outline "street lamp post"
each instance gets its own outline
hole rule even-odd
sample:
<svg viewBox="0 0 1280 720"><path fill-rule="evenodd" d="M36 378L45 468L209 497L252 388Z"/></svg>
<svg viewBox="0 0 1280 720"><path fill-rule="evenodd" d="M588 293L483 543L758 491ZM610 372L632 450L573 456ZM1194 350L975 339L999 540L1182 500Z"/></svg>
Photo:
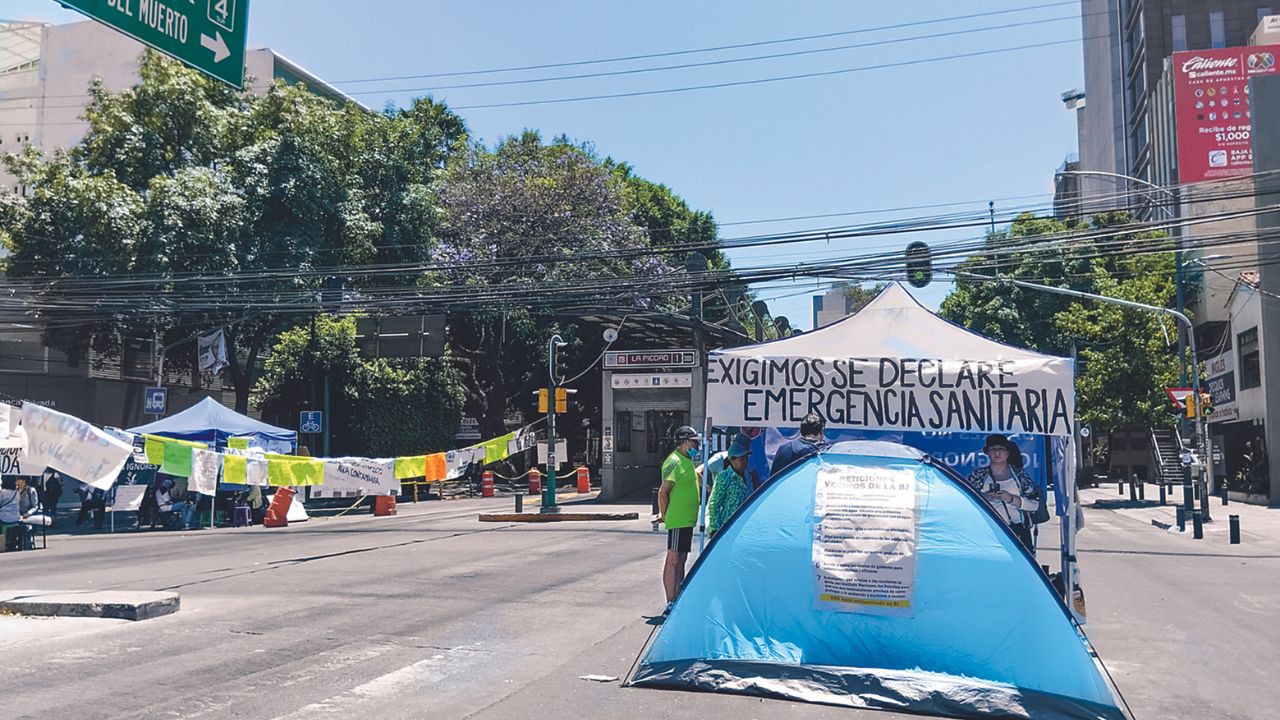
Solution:
<svg viewBox="0 0 1280 720"><path fill-rule="evenodd" d="M1005 282L1020 287L1056 294L1108 303L1130 308L1148 311L1171 316L1188 331L1188 339L1193 358L1197 351L1193 323L1183 312L1162 307L1079 291L1037 284L1010 278L985 276L968 273L956 272L957 277L992 282ZM1207 429L1204 412L1197 412L1195 427L1197 443L1201 453L1200 461L1202 470L1201 478L1211 470L1208 456ZM1190 487L1190 468L1184 465L1184 502L1189 513L1193 505ZM1195 401L1199 403L1201 388L1198 367L1190 374ZM1207 513L1207 501L1201 507ZM1210 518L1202 514L1202 519L1207 522ZM1208 488L1202 487L1202 497Z"/></svg>
<svg viewBox="0 0 1280 720"><path fill-rule="evenodd" d="M1167 195L1171 202L1166 206L1152 198L1156 205L1163 209L1169 220L1175 221L1179 218L1175 210L1179 203L1178 194L1174 191L1144 179L1118 173L1089 170L1061 171L1061 175L1095 176L1135 183ZM1189 375L1193 377L1198 388L1198 360L1196 356L1194 338L1194 326L1188 320L1184 339L1182 323L1179 323L1178 348L1180 367L1180 386L1187 386ZM1184 260L1180 242L1175 238L1174 258L1175 262L1175 308L1177 313L1185 319L1185 281ZM1188 514L1192 512L1194 505L1190 469L1183 467L1183 505ZM1203 454L1209 454L1207 439L1201 436L1198 440ZM1209 520L1207 502L1202 502L1202 516L1205 521ZM1209 482L1205 480L1201 488L1201 495L1207 494ZM1191 361L1189 364L1187 355L1188 341L1190 337ZM1197 402L1199 397L1197 389Z"/></svg>

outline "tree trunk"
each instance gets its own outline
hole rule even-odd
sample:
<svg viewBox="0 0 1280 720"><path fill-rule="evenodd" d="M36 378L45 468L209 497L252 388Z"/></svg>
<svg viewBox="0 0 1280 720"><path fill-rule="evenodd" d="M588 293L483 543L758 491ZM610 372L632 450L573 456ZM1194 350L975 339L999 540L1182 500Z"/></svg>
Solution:
<svg viewBox="0 0 1280 720"><path fill-rule="evenodd" d="M235 393L235 411L247 415L250 391L256 378L253 374L257 359L273 327L269 322L251 336L245 365L239 363L238 347L239 335L233 328L228 328L226 335L231 348L228 354L228 364Z"/></svg>

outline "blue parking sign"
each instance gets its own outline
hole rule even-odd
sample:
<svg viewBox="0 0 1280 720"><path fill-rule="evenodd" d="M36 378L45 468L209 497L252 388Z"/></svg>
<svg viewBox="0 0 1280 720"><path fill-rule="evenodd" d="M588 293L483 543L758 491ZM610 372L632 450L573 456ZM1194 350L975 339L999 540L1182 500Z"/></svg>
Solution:
<svg viewBox="0 0 1280 720"><path fill-rule="evenodd" d="M303 433L318 433L322 432L322 411L300 411L299 431Z"/></svg>
<svg viewBox="0 0 1280 720"><path fill-rule="evenodd" d="M163 387L149 387L145 389L143 413L147 414L164 415L167 408L167 389Z"/></svg>

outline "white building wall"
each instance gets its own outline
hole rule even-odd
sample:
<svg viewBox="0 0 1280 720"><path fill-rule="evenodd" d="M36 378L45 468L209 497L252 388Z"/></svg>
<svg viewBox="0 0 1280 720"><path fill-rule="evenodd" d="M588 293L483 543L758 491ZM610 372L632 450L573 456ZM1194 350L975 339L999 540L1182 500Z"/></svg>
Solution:
<svg viewBox="0 0 1280 720"><path fill-rule="evenodd" d="M1240 389L1241 376L1240 367L1241 351L1235 346L1237 336L1242 332L1255 327L1259 329L1259 345L1261 350L1261 314L1260 295L1255 289L1240 284L1231 304L1231 328L1235 369L1235 379L1237 390L1237 399L1236 404L1240 420L1267 419L1266 398L1266 372L1262 372L1262 384L1257 387L1244 390ZM1263 353L1259 358L1264 369L1268 359Z"/></svg>
<svg viewBox="0 0 1280 720"><path fill-rule="evenodd" d="M29 70L0 75L0 152L17 152L27 143L50 151L72 147L84 137L88 129L83 113L88 101L88 90L94 78L100 78L108 92L120 92L139 82L138 64L146 46L93 20L63 25L46 25L41 30L38 66ZM255 49L246 52L246 70L252 81L248 87L255 92L265 92L275 77L276 55L268 49ZM17 191L16 179L0 167L0 191Z"/></svg>

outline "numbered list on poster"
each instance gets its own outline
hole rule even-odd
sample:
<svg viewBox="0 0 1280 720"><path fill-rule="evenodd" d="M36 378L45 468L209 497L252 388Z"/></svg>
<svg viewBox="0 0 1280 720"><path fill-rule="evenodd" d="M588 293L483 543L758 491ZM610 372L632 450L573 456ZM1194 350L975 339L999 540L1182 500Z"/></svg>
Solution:
<svg viewBox="0 0 1280 720"><path fill-rule="evenodd" d="M913 470L885 468L852 468L846 467L823 467L817 474L812 558L815 574L815 604L818 609L886 615L911 615L915 579L916 507L916 478Z"/></svg>

